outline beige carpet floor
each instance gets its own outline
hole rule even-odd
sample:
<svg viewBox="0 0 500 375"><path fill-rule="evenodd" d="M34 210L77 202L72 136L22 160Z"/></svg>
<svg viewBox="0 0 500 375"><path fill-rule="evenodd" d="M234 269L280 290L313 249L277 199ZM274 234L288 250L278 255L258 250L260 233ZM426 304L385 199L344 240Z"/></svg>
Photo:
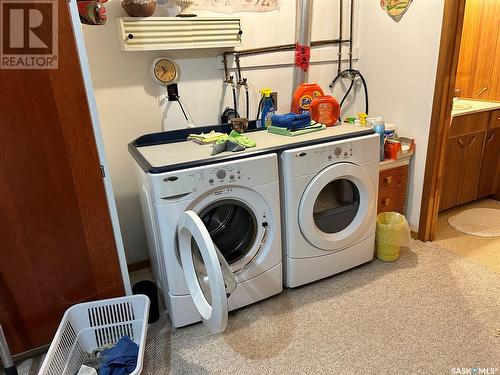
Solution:
<svg viewBox="0 0 500 375"><path fill-rule="evenodd" d="M230 314L227 331L220 335L209 334L201 323L179 329L172 329L166 318L149 328L144 374L451 374L453 368L500 368L500 338L497 331L500 327L500 275L434 244L412 241L410 250L404 251L400 260L393 263L384 263L377 260L344 273L300 288L287 290L280 295ZM31 373L26 367L19 374Z"/></svg>
<svg viewBox="0 0 500 375"><path fill-rule="evenodd" d="M456 230L448 224L448 218L467 209L474 208L491 208L500 209L500 201L489 199L482 199L447 210L440 213L438 219L436 235L434 242L450 251L454 252L486 267L495 272L500 273L500 237L485 238L466 234Z"/></svg>

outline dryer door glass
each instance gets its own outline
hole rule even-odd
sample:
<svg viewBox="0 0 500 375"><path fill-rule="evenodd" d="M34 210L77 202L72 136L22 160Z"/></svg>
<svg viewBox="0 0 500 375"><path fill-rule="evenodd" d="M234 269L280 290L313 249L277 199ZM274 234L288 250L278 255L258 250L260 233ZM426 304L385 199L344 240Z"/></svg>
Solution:
<svg viewBox="0 0 500 375"><path fill-rule="evenodd" d="M213 242L205 225L198 215L192 211L186 211L181 215L177 230L179 249L179 254L185 278L189 291L205 325L214 333L222 332L225 328L227 323L227 298L236 287L236 281L226 261ZM194 239L196 246L191 246Z"/></svg>
<svg viewBox="0 0 500 375"><path fill-rule="evenodd" d="M300 229L306 240L317 248L330 251L339 251L366 238L374 227L376 218L376 186L368 171L361 167L352 163L342 162L327 167L314 176L305 189L300 202L298 216Z"/></svg>
<svg viewBox="0 0 500 375"><path fill-rule="evenodd" d="M350 225L356 216L360 203L360 196L358 188L351 180L345 178L332 181L325 186L319 194L314 204L313 211L313 217L317 227L324 233L336 233L342 231Z"/></svg>

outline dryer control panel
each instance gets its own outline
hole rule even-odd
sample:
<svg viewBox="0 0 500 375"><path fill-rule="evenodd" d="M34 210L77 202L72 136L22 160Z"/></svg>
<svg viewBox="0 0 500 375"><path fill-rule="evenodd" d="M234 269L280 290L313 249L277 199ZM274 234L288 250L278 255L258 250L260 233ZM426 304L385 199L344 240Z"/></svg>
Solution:
<svg viewBox="0 0 500 375"><path fill-rule="evenodd" d="M299 176L314 173L333 163L344 162L351 162L356 164L379 159L379 138L378 134L366 136L331 142L294 149L284 151L281 156L283 169L287 177Z"/></svg>

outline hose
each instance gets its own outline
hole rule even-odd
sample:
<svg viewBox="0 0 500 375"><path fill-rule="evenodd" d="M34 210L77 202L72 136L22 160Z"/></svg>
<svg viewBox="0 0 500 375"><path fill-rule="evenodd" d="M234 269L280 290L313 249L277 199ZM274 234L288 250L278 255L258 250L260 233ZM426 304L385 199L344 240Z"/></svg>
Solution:
<svg viewBox="0 0 500 375"><path fill-rule="evenodd" d="M365 98L365 113L368 114L369 109L369 105L368 92L367 85L365 80L362 74L358 71L358 74L361 79L364 88Z"/></svg>
<svg viewBox="0 0 500 375"><path fill-rule="evenodd" d="M246 118L249 119L249 96L248 87L246 87L246 91L245 95L246 99Z"/></svg>
<svg viewBox="0 0 500 375"><path fill-rule="evenodd" d="M340 107L341 109L347 97L352 89L354 85L355 79L353 78L349 87L345 94L340 103Z"/></svg>
<svg viewBox="0 0 500 375"><path fill-rule="evenodd" d="M366 81L363 76L359 70L350 69L346 69L336 76L332 82L328 87L333 88L335 84L340 78L350 76L352 80L347 91L342 99L340 103L340 109L343 105L354 85L355 80L358 76L361 79L364 91L365 97L365 113L368 114L369 106L368 91Z"/></svg>
<svg viewBox="0 0 500 375"><path fill-rule="evenodd" d="M237 106L236 93L236 89L235 85L232 85L233 101L233 108L237 113Z"/></svg>

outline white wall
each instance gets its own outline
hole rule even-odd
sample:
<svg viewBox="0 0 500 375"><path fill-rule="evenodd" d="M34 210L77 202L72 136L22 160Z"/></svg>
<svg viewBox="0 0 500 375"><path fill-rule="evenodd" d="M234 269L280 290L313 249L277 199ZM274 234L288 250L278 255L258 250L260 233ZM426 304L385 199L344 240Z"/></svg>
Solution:
<svg viewBox="0 0 500 375"><path fill-rule="evenodd" d="M171 106L159 103L160 89L150 78L151 61L157 56L166 56L176 60L181 69L180 94L198 125L216 124L222 109L232 103L230 90L224 91L223 72L218 64L217 56L221 51L210 50L204 51L120 52L115 17L127 16L121 8L119 0L112 0L106 3L108 18L107 24L103 26L84 26L85 40L90 63L104 142L114 189L128 263L147 258L146 244L132 159L127 150L127 144L142 134L160 131L163 125L166 130L170 130L185 127L185 122L175 102ZM243 67L252 65L252 69L246 69L244 73L249 80L251 99L251 118L255 116L255 110L259 97L258 90L263 87L269 87L278 92L279 112L288 112L291 94L292 64L292 53L281 53L277 55L262 55L242 59ZM294 43L295 1L282 0L280 10L267 13L242 13L243 48ZM314 0L312 35L314 40L338 37L338 0ZM313 64L310 69L309 82L317 82L328 92L328 85L336 74L336 64L331 60L336 56L337 48L325 47L313 50L312 56ZM358 113L364 106L346 107L346 113ZM167 6L160 6L155 15L168 15ZM346 17L344 36L349 35ZM334 95L341 97L340 85ZM360 93L360 103L364 100Z"/></svg>
<svg viewBox="0 0 500 375"><path fill-rule="evenodd" d="M382 115L388 123L394 123L400 135L415 138L417 146L416 154L411 163L409 190L407 201L407 214L411 228L416 231L418 226L428 139L442 20L444 0L415 0L406 14L400 22L396 23L380 9L380 0L362 0L362 6L360 10L360 28L359 42L362 47L360 54L360 69L368 82L370 106L370 116Z"/></svg>

